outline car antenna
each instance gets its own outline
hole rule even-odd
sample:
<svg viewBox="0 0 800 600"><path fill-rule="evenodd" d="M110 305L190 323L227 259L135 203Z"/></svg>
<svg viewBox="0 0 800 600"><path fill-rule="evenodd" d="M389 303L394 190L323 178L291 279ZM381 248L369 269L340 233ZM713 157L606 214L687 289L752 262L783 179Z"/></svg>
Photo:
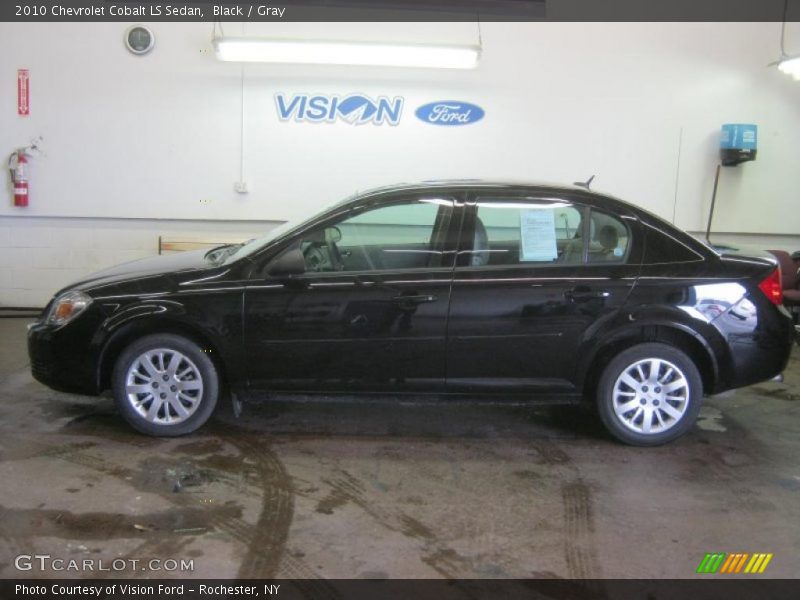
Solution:
<svg viewBox="0 0 800 600"><path fill-rule="evenodd" d="M596 175L592 175L586 182L574 182L573 185L583 188L590 191L590 187Z"/></svg>

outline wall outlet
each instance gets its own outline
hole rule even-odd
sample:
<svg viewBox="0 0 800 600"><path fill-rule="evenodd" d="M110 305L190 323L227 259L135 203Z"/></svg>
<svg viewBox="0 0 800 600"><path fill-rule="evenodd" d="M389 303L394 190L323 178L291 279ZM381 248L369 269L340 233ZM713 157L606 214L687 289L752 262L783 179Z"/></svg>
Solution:
<svg viewBox="0 0 800 600"><path fill-rule="evenodd" d="M241 194L248 193L248 186L247 182L243 181L237 181L234 185L234 189L236 192Z"/></svg>

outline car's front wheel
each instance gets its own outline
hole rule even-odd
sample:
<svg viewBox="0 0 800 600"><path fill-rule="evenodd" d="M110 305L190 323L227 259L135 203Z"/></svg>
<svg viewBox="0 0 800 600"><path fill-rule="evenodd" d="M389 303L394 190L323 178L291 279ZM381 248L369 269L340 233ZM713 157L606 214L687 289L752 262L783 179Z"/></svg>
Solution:
<svg viewBox="0 0 800 600"><path fill-rule="evenodd" d="M205 423L211 415L216 405L219 392L219 377L216 367L206 352L191 340L172 334L158 334L144 337L132 343L120 354L114 369L112 383L116 405L124 418L135 429L143 433L156 436L179 436L193 432Z"/></svg>
<svg viewBox="0 0 800 600"><path fill-rule="evenodd" d="M641 446L655 446L674 440L687 432L693 425L700 410L703 391L701 377L695 364L685 353L675 347L659 343L644 343L632 347L622 352L609 362L602 374L598 388L597 404L601 419L612 435L625 443Z"/></svg>

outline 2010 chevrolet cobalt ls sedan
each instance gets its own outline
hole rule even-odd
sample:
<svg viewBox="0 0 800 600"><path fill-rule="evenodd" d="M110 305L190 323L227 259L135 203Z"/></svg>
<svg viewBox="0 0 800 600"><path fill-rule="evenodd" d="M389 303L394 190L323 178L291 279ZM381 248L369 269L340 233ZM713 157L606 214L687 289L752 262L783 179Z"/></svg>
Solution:
<svg viewBox="0 0 800 600"><path fill-rule="evenodd" d="M110 387L122 415L137 431L169 437L193 432L210 417L224 386L239 395L257 391L492 395L500 398L593 401L604 424L615 437L630 444L657 445L677 438L694 425L703 396L773 378L785 368L793 339L792 319L782 305L781 280L774 261L763 257L720 254L655 216L633 205L577 187L452 182L385 188L349 199L296 226L283 226L247 243L138 261L100 272L58 293L29 331L29 350L34 377L55 389L95 394Z"/></svg>

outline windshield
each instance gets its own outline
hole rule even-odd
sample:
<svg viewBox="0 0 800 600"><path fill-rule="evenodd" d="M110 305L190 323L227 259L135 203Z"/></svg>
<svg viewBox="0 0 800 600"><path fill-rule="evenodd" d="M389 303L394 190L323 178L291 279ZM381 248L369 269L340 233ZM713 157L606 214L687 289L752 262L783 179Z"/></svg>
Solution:
<svg viewBox="0 0 800 600"><path fill-rule="evenodd" d="M250 240L236 247L234 251L226 255L224 262L227 263L243 258L257 251L292 230L303 226L316 218L324 211L346 203L353 199L354 195L328 206L308 217L302 220L293 220L283 223L272 229L262 236Z"/></svg>
<svg viewBox="0 0 800 600"><path fill-rule="evenodd" d="M240 245L232 247L235 251L228 253L224 262L228 262L242 258L254 252L291 229L297 223L293 222L286 222L270 230L262 236L255 238L249 240Z"/></svg>

